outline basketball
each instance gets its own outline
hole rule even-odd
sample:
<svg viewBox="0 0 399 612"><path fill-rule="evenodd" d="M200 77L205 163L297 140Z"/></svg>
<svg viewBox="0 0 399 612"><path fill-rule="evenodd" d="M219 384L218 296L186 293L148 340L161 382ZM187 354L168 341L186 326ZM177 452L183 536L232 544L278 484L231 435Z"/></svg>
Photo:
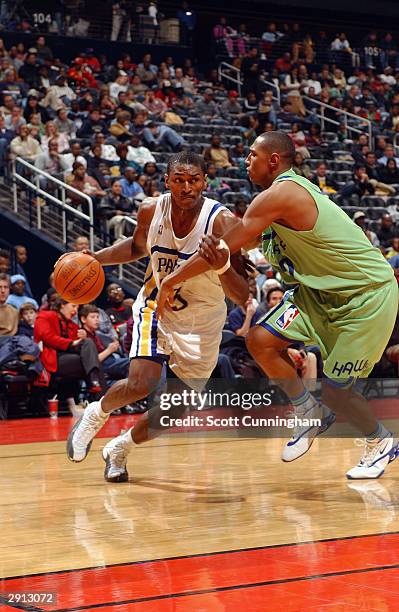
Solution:
<svg viewBox="0 0 399 612"><path fill-rule="evenodd" d="M77 304L87 304L96 299L103 289L105 278L104 272L100 263L91 255L80 252L65 254L57 263L54 269L54 285L57 292L61 297L69 302Z"/></svg>

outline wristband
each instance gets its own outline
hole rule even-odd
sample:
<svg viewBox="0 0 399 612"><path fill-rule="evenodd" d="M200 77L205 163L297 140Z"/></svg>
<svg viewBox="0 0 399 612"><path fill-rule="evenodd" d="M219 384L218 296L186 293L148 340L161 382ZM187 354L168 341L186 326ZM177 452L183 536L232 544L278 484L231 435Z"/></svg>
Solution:
<svg viewBox="0 0 399 612"><path fill-rule="evenodd" d="M222 268L215 270L214 270L218 275L222 275L223 274L229 269L231 265L230 258L230 250L228 246L225 241L222 238L219 242L219 244L216 248L218 249L216 250L221 250L226 249L228 252L228 258L226 263Z"/></svg>

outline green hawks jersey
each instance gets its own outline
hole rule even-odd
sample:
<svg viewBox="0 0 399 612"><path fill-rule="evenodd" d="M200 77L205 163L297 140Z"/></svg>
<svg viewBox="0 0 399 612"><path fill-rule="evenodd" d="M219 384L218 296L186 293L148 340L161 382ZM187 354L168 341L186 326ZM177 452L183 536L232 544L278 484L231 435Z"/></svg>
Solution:
<svg viewBox="0 0 399 612"><path fill-rule="evenodd" d="M294 230L273 222L263 233L263 250L265 257L280 273L285 284L290 285L302 284L313 289L325 292L338 292L343 296L349 296L373 285L392 281L393 271L379 250L373 247L362 230L334 203L315 185L305 178L298 175L291 168L278 176L273 183L290 180L307 190L314 200L318 209L318 216L314 229L305 231Z"/></svg>

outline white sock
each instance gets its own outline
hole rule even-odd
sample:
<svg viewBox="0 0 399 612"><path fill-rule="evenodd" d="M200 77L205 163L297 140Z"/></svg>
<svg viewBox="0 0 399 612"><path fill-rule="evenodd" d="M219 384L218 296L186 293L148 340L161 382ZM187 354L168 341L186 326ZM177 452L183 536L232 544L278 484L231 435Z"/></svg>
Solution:
<svg viewBox="0 0 399 612"><path fill-rule="evenodd" d="M373 443L377 443L384 438L390 433L385 427L382 423L378 422L378 425L376 431L371 434L367 437L367 441Z"/></svg>
<svg viewBox="0 0 399 612"><path fill-rule="evenodd" d="M129 429L129 430L122 434L121 435L122 440L129 450L133 448L136 445L133 439L132 438L132 433L133 427Z"/></svg>
<svg viewBox="0 0 399 612"><path fill-rule="evenodd" d="M103 419L108 418L110 415L110 413L106 413L103 411L101 406L103 398L101 398L95 407L95 411L97 415L98 416Z"/></svg>
<svg viewBox="0 0 399 612"><path fill-rule="evenodd" d="M315 403L317 403L315 399L309 392L305 387L301 394L295 397L290 397L291 404L293 405L296 414L303 414L310 409L314 407Z"/></svg>

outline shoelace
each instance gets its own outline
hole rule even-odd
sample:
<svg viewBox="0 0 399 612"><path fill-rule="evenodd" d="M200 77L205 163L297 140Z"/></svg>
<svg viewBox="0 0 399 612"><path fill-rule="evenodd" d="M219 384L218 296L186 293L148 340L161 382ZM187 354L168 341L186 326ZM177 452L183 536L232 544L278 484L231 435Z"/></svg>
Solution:
<svg viewBox="0 0 399 612"><path fill-rule="evenodd" d="M295 407L289 408L285 411L284 415L287 419L296 417L303 418L319 404L315 402L311 407L304 411L295 410ZM304 427L298 424L293 430L292 438L296 438L302 431L304 429L308 429L308 426Z"/></svg>
<svg viewBox="0 0 399 612"><path fill-rule="evenodd" d="M126 466L127 456L126 450L121 442L117 442L113 448L110 452L110 459L113 465L112 467L120 468L124 468Z"/></svg>
<svg viewBox="0 0 399 612"><path fill-rule="evenodd" d="M382 441L380 440L377 442L368 442L367 439L355 439L361 441L364 446L364 450L358 465L371 464L374 459L376 455L379 450L379 443Z"/></svg>
<svg viewBox="0 0 399 612"><path fill-rule="evenodd" d="M94 411L90 413L85 412L82 422L82 426L86 426L81 433L80 436L82 440L85 444L89 442L93 436L93 428L95 433L100 429L105 420L98 416Z"/></svg>

